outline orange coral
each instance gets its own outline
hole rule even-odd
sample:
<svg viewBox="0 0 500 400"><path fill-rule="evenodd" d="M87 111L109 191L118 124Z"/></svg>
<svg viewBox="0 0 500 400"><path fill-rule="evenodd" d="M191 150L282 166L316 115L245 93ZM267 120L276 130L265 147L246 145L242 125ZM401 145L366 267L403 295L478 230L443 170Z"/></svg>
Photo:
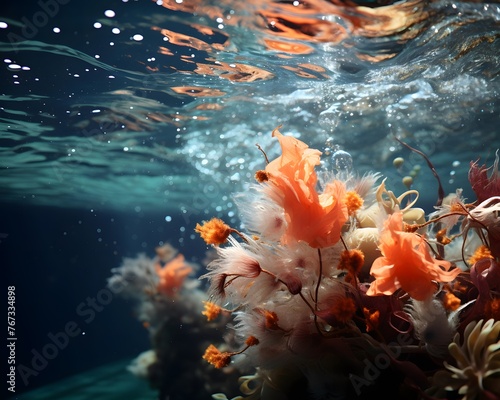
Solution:
<svg viewBox="0 0 500 400"><path fill-rule="evenodd" d="M281 328L278 324L279 319L277 314L275 312L263 309L259 309L258 311L264 316L265 320L265 327L272 330L281 329Z"/></svg>
<svg viewBox="0 0 500 400"><path fill-rule="evenodd" d="M487 246L483 245L480 245L476 250L472 256L468 260L471 265L475 264L478 261L482 259L487 258L493 259L491 252Z"/></svg>
<svg viewBox="0 0 500 400"><path fill-rule="evenodd" d="M254 336L250 336L246 339L245 343L248 347L252 346L257 345L259 344L259 340L255 337Z"/></svg>
<svg viewBox="0 0 500 400"><path fill-rule="evenodd" d="M348 213L351 217L356 211L360 209L364 202L360 195L355 191L349 191L347 192L346 193L345 200L344 200L347 206Z"/></svg>
<svg viewBox="0 0 500 400"><path fill-rule="evenodd" d="M213 344L210 344L204 353L203 358L218 369L222 368L226 366L230 363L232 356L236 355L241 354L246 351L249 347L254 346L259 344L259 340L253 336L249 336L245 341L245 347L239 351L231 352L222 352L216 348Z"/></svg>
<svg viewBox="0 0 500 400"><path fill-rule="evenodd" d="M223 309L219 306L213 303L208 301L204 301L204 311L202 311L202 315L204 315L207 317L207 321L211 321L216 319L220 314L222 310Z"/></svg>
<svg viewBox="0 0 500 400"><path fill-rule="evenodd" d="M158 262L154 267L159 278L159 282L157 286L157 291L169 297L174 296L181 287L186 277L192 272L192 268L185 262L184 255L180 254L167 263L162 267Z"/></svg>
<svg viewBox="0 0 500 400"><path fill-rule="evenodd" d="M356 311L356 305L353 299L349 297L339 297L335 302L332 307L331 312L334 318L341 323L345 323L351 320Z"/></svg>
<svg viewBox="0 0 500 400"><path fill-rule="evenodd" d="M218 218L213 218L209 221L204 223L203 225L197 224L194 231L198 232L203 239L207 244L220 245L226 242L227 238L231 233L233 231L231 227L224 223L225 222Z"/></svg>
<svg viewBox="0 0 500 400"><path fill-rule="evenodd" d="M442 228L444 229L439 230L436 235L436 241L441 244L446 245L450 243L451 243L452 239L447 236L446 237L447 229L448 228Z"/></svg>
<svg viewBox="0 0 500 400"><path fill-rule="evenodd" d="M213 344L210 344L204 353L203 358L208 362L214 366L219 369L225 367L230 363L231 359L231 355L226 352L222 352L216 348Z"/></svg>
<svg viewBox="0 0 500 400"><path fill-rule="evenodd" d="M346 270L350 273L355 276L360 272L362 267L364 263L364 255L362 251L357 249L352 250L344 250L341 255L338 267L341 270Z"/></svg>
<svg viewBox="0 0 500 400"><path fill-rule="evenodd" d="M443 299L443 305L447 311L455 311L460 306L461 302L461 300L452 293L450 292L446 292Z"/></svg>
<svg viewBox="0 0 500 400"><path fill-rule="evenodd" d="M339 241L342 227L347 220L348 214L347 206L344 201L346 191L344 183L336 180L328 183L322 194L316 192L317 176L314 169L320 162L321 151L309 148L304 142L289 136L284 136L276 128L272 133L278 140L282 149L282 155L268 164L265 170L273 189L271 195L275 201L283 207L287 223L287 228L281 240L285 243L292 241L305 241L311 246L317 248L331 246Z"/></svg>
<svg viewBox="0 0 500 400"><path fill-rule="evenodd" d="M399 211L389 216L385 223L380 239L379 247L383 255L373 262L370 272L375 278L367 292L368 295L390 295L400 288L404 289L414 300L426 300L436 291L436 282L451 282L460 272L459 268L451 269L451 262L432 258L424 238L414 233L403 232L403 213Z"/></svg>

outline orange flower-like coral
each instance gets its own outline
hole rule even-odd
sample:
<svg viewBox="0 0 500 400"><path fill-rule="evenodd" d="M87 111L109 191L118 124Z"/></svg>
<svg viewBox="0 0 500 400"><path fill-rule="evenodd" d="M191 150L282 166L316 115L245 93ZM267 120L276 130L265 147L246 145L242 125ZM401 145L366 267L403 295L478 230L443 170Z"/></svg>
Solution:
<svg viewBox="0 0 500 400"><path fill-rule="evenodd" d="M336 320L342 323L346 323L351 320L356 311L356 305L352 298L346 297L340 297L333 305L331 310L330 310Z"/></svg>
<svg viewBox="0 0 500 400"><path fill-rule="evenodd" d="M345 202L348 210L348 214L350 215L354 215L358 209L359 210L362 206L364 201L356 191L348 191L346 194L345 198Z"/></svg>
<svg viewBox="0 0 500 400"><path fill-rule="evenodd" d="M364 262L364 255L362 251L357 249L352 250L344 250L341 254L339 262L338 269L342 270L346 270L355 276L360 272Z"/></svg>
<svg viewBox="0 0 500 400"><path fill-rule="evenodd" d="M228 365L231 361L231 354L227 352L222 352L216 348L213 344L210 344L204 353L203 358L208 362L214 366L219 369L224 367Z"/></svg>
<svg viewBox="0 0 500 400"><path fill-rule="evenodd" d="M155 265L156 272L159 278L159 282L157 286L157 291L169 297L173 296L178 292L187 276L192 272L192 268L187 263L186 265L184 255L180 254L167 263L162 267L159 263Z"/></svg>
<svg viewBox="0 0 500 400"><path fill-rule="evenodd" d="M209 345L204 354L203 358L218 369L223 368L228 365L231 361L231 357L236 355L241 354L246 351L250 347L255 346L259 344L259 340L255 337L251 335L245 341L245 347L239 351L229 352L222 352L218 349L212 344Z"/></svg>
<svg viewBox="0 0 500 400"><path fill-rule="evenodd" d="M268 177L268 181L271 185L271 197L283 207L287 223L287 227L281 240L284 244L293 241L304 241L314 248L327 247L337 243L340 239L341 229L348 217L348 211L344 199L346 191L344 182L335 180L327 184L323 192L319 194L316 190L317 176L314 167L320 164L320 150L311 149L304 143L297 139L289 136L284 136L276 128L272 133L278 140L282 149L282 155L268 164L265 171Z"/></svg>
<svg viewBox="0 0 500 400"><path fill-rule="evenodd" d="M231 227L224 223L225 222L218 218L213 218L209 221L203 223L203 225L197 224L194 230L199 233L203 239L207 244L220 245L226 242L228 238L232 231L233 231Z"/></svg>
<svg viewBox="0 0 500 400"><path fill-rule="evenodd" d="M376 259L372 265L371 274L375 278L367 292L368 295L390 295L400 288L404 289L414 300L425 300L434 294L437 288L435 282L451 282L461 271L457 268L451 270L451 263L447 261L434 259L431 255L424 238L414 233L403 231L403 213L398 211L388 217L380 236L379 247L383 256Z"/></svg>
<svg viewBox="0 0 500 400"><path fill-rule="evenodd" d="M207 321L212 321L216 319L220 314L222 310L222 308L214 303L209 301L204 301L204 311L202 311L202 315L206 316L207 317Z"/></svg>
<svg viewBox="0 0 500 400"><path fill-rule="evenodd" d="M469 258L468 262L472 265L473 265L480 260L486 258L493 259L493 257L490 250L489 250L487 246L481 245L476 250L473 255Z"/></svg>

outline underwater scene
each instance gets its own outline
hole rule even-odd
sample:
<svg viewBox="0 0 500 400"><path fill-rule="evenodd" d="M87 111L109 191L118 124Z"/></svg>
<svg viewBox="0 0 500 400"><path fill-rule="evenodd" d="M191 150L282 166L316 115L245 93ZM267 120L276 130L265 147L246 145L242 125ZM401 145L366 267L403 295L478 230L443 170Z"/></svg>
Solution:
<svg viewBox="0 0 500 400"><path fill-rule="evenodd" d="M30 0L4 2L0 8L1 91L0 126L0 261L5 302L3 398L25 400L200 400L461 399L500 400L500 5L499 1L392 0Z"/></svg>

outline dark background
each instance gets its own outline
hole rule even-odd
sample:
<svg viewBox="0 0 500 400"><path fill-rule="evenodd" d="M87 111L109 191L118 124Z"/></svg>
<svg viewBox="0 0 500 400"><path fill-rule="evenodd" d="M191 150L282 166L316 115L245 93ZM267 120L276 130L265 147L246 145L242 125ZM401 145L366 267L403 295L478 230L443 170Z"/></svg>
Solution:
<svg viewBox="0 0 500 400"><path fill-rule="evenodd" d="M132 359L141 352L151 348L147 331L134 316L132 303L116 294L108 301L106 285L112 268L119 267L124 257L133 257L142 252L152 257L157 244L167 241L169 235L177 238L171 244L186 254L188 260L196 259L196 254L203 254L206 245L200 240L189 240L187 246L179 243L179 228L183 223L183 219L174 217L168 224L161 215L141 213L136 215L108 211L5 205L1 205L0 229L0 260L3 273L4 309L7 310L7 286L15 286L16 302L16 364L31 368L35 351L42 353L45 346L52 342L48 334L59 336L69 322L74 322L81 332L77 336L70 338L65 348L59 349L56 357L48 362L38 375L29 377L29 385L25 386L18 373L16 395L21 393L85 370L127 358ZM89 301L95 299L97 306L93 308Z"/></svg>

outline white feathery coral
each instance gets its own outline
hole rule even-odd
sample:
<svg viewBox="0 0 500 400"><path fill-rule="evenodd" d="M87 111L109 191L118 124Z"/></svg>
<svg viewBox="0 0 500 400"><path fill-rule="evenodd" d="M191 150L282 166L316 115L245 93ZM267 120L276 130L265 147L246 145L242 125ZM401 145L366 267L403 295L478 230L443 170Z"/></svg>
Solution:
<svg viewBox="0 0 500 400"><path fill-rule="evenodd" d="M268 246L249 237L246 237L246 243L241 243L229 236L228 241L231 246L216 248L219 258L211 262L206 268L210 271L199 278L202 279L207 278L211 280L211 285L209 291L209 297L215 301L226 300L238 304L246 301L247 296L255 299L266 298L275 290L278 283L275 276L268 271L275 269L278 263L273 253Z"/></svg>
<svg viewBox="0 0 500 400"><path fill-rule="evenodd" d="M286 228L286 221L283 208L274 202L270 201L264 194L261 187L250 187L255 193L251 194L253 201L248 201L249 193L247 192L235 196L235 201L239 208L243 224L247 227L249 231L258 234L258 235L271 241L279 241Z"/></svg>
<svg viewBox="0 0 500 400"><path fill-rule="evenodd" d="M428 353L436 357L442 357L446 355L448 346L456 331L457 323L457 314L453 313L447 315L445 308L439 300L433 298L423 301L412 300L411 304L407 305L406 310L409 314L415 329L416 337L423 342Z"/></svg>
<svg viewBox="0 0 500 400"><path fill-rule="evenodd" d="M435 220L439 220L439 223L448 229L451 229L456 226L466 213L465 211L466 209L465 200L462 195L463 189L457 189L455 193L451 193L444 198L441 206L435 206L436 211L432 212L428 216L429 221ZM458 210L459 212L455 211Z"/></svg>
<svg viewBox="0 0 500 400"><path fill-rule="evenodd" d="M375 187L376 182L380 179L381 175L380 173L375 173L371 172L366 174L359 178L354 179L353 182L347 182L347 190L355 190L362 199L366 202L375 202L375 195L377 187Z"/></svg>

